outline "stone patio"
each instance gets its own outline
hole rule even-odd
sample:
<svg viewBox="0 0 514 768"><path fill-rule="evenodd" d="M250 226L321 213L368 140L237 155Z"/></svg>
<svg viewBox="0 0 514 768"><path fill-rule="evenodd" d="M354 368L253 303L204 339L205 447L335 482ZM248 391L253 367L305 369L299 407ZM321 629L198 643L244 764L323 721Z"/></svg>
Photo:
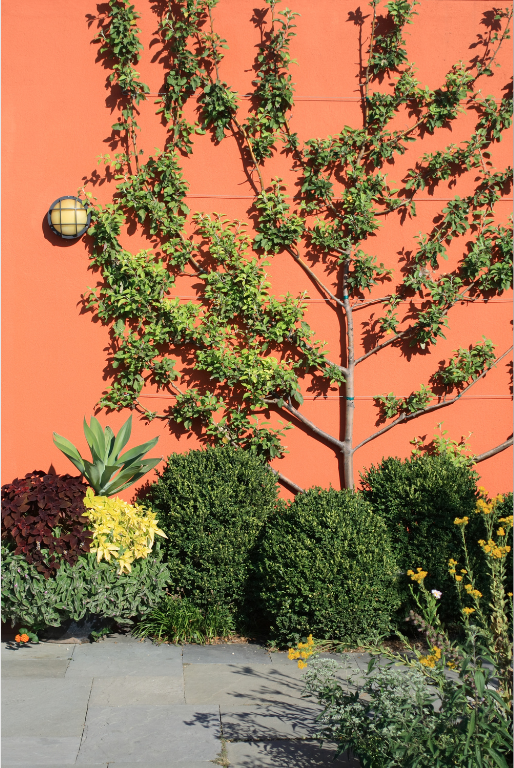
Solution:
<svg viewBox="0 0 514 768"><path fill-rule="evenodd" d="M317 728L315 718L320 709L314 700L302 698L302 671L283 653L272 653L257 644L231 644L211 646L187 646L159 645L119 635L94 644L66 645L43 643L13 651L2 642L2 768L61 768L72 765L88 768L119 766L126 768L207 768L214 763L242 768L314 768L318 767L357 768L357 762L341 757L334 761L335 745L321 745L312 737ZM351 654L355 672L362 670L368 659L364 654Z"/></svg>

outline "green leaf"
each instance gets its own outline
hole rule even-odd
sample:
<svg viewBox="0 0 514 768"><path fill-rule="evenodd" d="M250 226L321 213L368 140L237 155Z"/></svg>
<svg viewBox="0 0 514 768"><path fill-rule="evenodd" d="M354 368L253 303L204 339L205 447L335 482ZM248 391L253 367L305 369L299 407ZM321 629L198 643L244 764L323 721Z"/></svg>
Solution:
<svg viewBox="0 0 514 768"><path fill-rule="evenodd" d="M53 442L67 457L71 461L81 474L84 474L84 465L83 460L80 454L73 444L65 438L54 432L53 435Z"/></svg>
<svg viewBox="0 0 514 768"><path fill-rule="evenodd" d="M90 427L87 423L86 419L84 416L83 427L85 436L92 455L93 459L99 459L103 458L104 451L101 450L100 444L99 444L95 433Z"/></svg>
<svg viewBox="0 0 514 768"><path fill-rule="evenodd" d="M103 460L106 452L105 438L103 430L98 420L93 416L91 416L90 425L90 429L94 434L98 447L97 451L99 458Z"/></svg>
<svg viewBox="0 0 514 768"><path fill-rule="evenodd" d="M118 456L130 439L132 426L132 416L131 414L127 420L120 429L116 438L112 449L111 454L117 460Z"/></svg>
<svg viewBox="0 0 514 768"><path fill-rule="evenodd" d="M131 449L121 456L119 457L118 461L121 465L121 463L126 464L133 461L138 459L148 452L152 448L158 443L159 437L156 437L146 443L142 444Z"/></svg>

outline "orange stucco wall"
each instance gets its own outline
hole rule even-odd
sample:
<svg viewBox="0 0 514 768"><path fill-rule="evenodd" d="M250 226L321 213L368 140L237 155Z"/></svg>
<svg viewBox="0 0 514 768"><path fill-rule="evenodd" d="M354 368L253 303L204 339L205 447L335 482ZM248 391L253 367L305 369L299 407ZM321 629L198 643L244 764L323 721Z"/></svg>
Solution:
<svg viewBox="0 0 514 768"><path fill-rule="evenodd" d="M3 5L3 436L2 483L36 468L70 472L71 466L51 442L54 429L83 448L82 416L91 414L106 384L105 366L108 330L81 309L81 293L98 279L89 270L88 238L75 242L58 241L47 229L45 218L49 204L60 195L75 194L84 179L94 179L97 155L109 150L110 126L116 118L108 107L107 71L96 60L98 47L91 42L95 25L89 29L86 16L97 12L92 0L6 0ZM358 64L357 28L348 17L360 4L351 0L291 0L287 4L301 14L291 50L299 65L292 68L298 98L291 127L304 139L336 133L344 124L361 125L359 103L333 99L356 96ZM448 338L425 354L410 358L391 348L359 366L356 385L358 397L391 392L405 396L420 385L456 347L478 342L483 334L495 340L499 354L511 344L509 293L497 301L469 306L463 303L451 311ZM412 437L432 434L440 420L453 439L472 432L469 446L478 454L507 439L512 431L508 365L505 360L472 389L473 398L393 430L356 453L357 471L386 455L408 456ZM409 29L408 47L422 82L436 88L454 61L467 61L482 49L473 47L486 30L480 19L495 3L483 0L423 0L416 23ZM208 135L195 139L195 154L183 163L192 195L251 195L235 141L230 137L216 147ZM222 68L223 77L241 94L250 91L258 29L250 22L256 0L222 0L215 11L216 27L231 47ZM392 215L367 250L398 271L402 248L411 250L415 233L431 231L434 217L445 204L437 200L473 189L473 174L468 174L452 188L439 184L432 200L418 203L418 217L402 224ZM338 462L332 450L317 443L298 428L286 435L290 453L277 466L300 485L340 486ZM278 255L269 266L275 294L309 289L311 300L307 318L336 357L341 344L336 315L287 255ZM139 70L155 94L162 81L162 66L151 63L158 49L150 46L157 23L150 0L138 0L145 50ZM199 444L193 435L174 436L159 422L146 425L136 419L133 441L141 442L160 432L159 452L184 451ZM483 483L492 493L511 489L511 449L479 465ZM306 400L302 412L338 437L341 425L339 399ZM191 210L221 211L234 218L247 219L250 200L191 197ZM151 99L141 106L142 147L150 152L165 141ZM424 152L464 139L474 124L472 113L421 143ZM492 79L482 79L483 92L499 98L511 72L509 43L498 57L502 67ZM376 411L371 400L356 400L356 443L375 429ZM279 175L294 184L291 161L279 155L263 169L265 181ZM390 168L390 177L399 181L420 151L420 143ZM511 132L492 153L499 169L511 162ZM115 188L110 183L92 184L100 202L108 202ZM102 412L99 419L116 429L127 418L127 412L108 415ZM357 331L379 314L376 307L358 313ZM499 219L506 220L512 206L507 201L498 205ZM133 250L143 245L141 237L126 235L126 244ZM454 243L448 267L462 254L462 243ZM180 296L192 293L184 279L176 285ZM323 264L314 263L314 269L323 274ZM399 124L408 125L406 116L398 117ZM164 399L152 407L167 405Z"/></svg>

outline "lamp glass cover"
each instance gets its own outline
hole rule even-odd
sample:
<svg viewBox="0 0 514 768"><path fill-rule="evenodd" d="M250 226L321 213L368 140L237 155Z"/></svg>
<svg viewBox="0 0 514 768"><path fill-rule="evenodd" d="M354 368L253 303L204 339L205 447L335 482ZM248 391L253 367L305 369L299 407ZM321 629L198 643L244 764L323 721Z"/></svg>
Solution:
<svg viewBox="0 0 514 768"><path fill-rule="evenodd" d="M58 201L51 211L51 222L56 231L63 235L76 236L83 229L87 222L87 212L81 201L75 198L69 198Z"/></svg>

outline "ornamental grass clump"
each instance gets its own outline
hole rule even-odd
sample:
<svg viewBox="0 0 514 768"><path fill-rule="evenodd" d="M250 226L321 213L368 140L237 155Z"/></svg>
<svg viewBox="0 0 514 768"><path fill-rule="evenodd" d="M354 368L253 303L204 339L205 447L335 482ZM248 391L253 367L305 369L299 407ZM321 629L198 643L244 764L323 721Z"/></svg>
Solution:
<svg viewBox="0 0 514 768"><path fill-rule="evenodd" d="M93 540L90 552L96 553L98 563L103 559L109 562L113 557L116 562L119 574L130 572L133 561L141 558L145 559L152 550L155 535L167 538L166 534L158 527L156 514L143 506L137 504L133 505L123 501L117 497L113 499L105 496L95 496L92 489L88 488L84 501L87 510L85 514L89 519L92 526Z"/></svg>

